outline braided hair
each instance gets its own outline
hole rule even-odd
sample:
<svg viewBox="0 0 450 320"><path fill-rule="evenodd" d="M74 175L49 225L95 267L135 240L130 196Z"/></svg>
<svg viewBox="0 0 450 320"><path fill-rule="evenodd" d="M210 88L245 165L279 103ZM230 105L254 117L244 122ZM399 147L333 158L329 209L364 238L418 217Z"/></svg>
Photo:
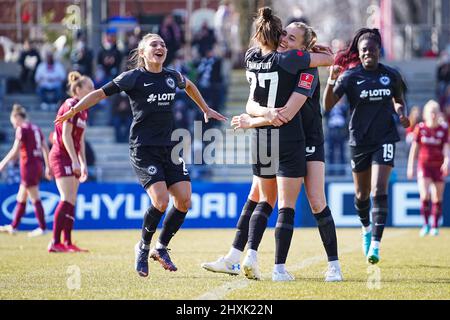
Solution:
<svg viewBox="0 0 450 320"><path fill-rule="evenodd" d="M356 33L349 47L337 53L334 64L342 67L342 72L353 67L354 67L360 63L358 46L361 41L370 39L376 42L381 50L382 45L382 41L380 31L376 28L372 29L368 28L360 28Z"/></svg>

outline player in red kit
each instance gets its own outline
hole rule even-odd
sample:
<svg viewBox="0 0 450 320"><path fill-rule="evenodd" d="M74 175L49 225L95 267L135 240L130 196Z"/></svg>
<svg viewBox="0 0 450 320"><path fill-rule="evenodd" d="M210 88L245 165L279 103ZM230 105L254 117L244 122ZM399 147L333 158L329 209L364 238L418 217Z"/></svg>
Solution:
<svg viewBox="0 0 450 320"><path fill-rule="evenodd" d="M11 150L0 163L0 172L4 169L7 163L11 160L15 158L20 154L20 168L21 182L17 196L17 200L14 217L12 224L0 227L0 232L6 232L13 234L16 232L22 218L25 214L28 195L33 203L36 216L39 224L38 228L29 233L29 237L39 236L45 234L46 230L46 225L44 215L44 210L40 199L39 190L39 185L43 170L42 165L43 158L46 166L45 170L46 178L50 180L51 176L48 164L48 148L43 135L39 127L28 121L26 111L21 105L15 104L11 113L10 121L16 130L16 134L14 144Z"/></svg>
<svg viewBox="0 0 450 320"><path fill-rule="evenodd" d="M83 252L88 251L79 248L72 243L71 234L73 228L75 216L75 206L79 183L84 183L87 179L87 169L84 138L88 114L86 110L76 115L68 121L61 124L56 124L53 140L53 146L50 152L50 165L52 169L61 198L61 199L56 209L53 227L53 238L48 247L48 252ZM68 84L70 88L70 98L65 101L58 111L58 116L64 114L80 100L89 93L95 89L92 80L88 77L82 76L77 72L71 72L68 76ZM64 243L61 242L61 233L64 232Z"/></svg>
<svg viewBox="0 0 450 320"><path fill-rule="evenodd" d="M408 179L413 179L414 175L414 163L416 158L418 158L417 169L417 179L419 187L421 204L421 214L424 219L424 224L420 232L421 237L430 234L434 236L438 235L439 220L442 214L442 202L445 185L444 178L449 172L449 166L450 144L448 130L448 126L444 121L440 121L440 109L439 104L435 101L431 100L424 106L423 115L424 122L419 123L415 129L415 137L410 150L407 173ZM430 231L429 218L432 214L433 218Z"/></svg>

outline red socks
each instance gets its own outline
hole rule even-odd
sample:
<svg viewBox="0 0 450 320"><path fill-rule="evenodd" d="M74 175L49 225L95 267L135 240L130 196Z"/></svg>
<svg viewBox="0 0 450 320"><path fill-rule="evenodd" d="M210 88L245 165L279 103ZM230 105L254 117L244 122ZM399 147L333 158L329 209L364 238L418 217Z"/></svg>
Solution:
<svg viewBox="0 0 450 320"><path fill-rule="evenodd" d="M73 227L73 219L67 219L67 216L72 217L74 216L74 206L68 202L64 201L60 201L55 211L54 221L53 228L53 243L58 245L61 241L61 233L64 228L65 234L65 239L67 242L66 223L67 220L71 220L68 225L69 228ZM70 235L71 229L70 228L69 234Z"/></svg>
<svg viewBox="0 0 450 320"><path fill-rule="evenodd" d="M72 245L71 234L73 228L75 217L75 213L74 206L71 205L71 210L67 212L66 212L65 216L64 229L63 227L64 234L64 238L65 244L70 245Z"/></svg>
<svg viewBox="0 0 450 320"><path fill-rule="evenodd" d="M432 203L432 207L431 211L433 216L433 219L432 228L438 228L439 226L439 220L442 214L442 203L440 202L436 202L438 203Z"/></svg>
<svg viewBox="0 0 450 320"><path fill-rule="evenodd" d="M428 200L423 200L422 202L421 200L421 205L420 212L424 220L424 222L427 226L429 223L429 218L431 214L431 210L430 201Z"/></svg>
<svg viewBox="0 0 450 320"><path fill-rule="evenodd" d="M12 224L11 224L14 229L17 229L18 225L19 225L22 218L25 213L26 207L26 201L25 203L17 202L16 205L14 217Z"/></svg>
<svg viewBox="0 0 450 320"><path fill-rule="evenodd" d="M42 204L40 200L39 200L35 202L34 205L35 214L39 224L39 226L42 230L46 230L46 226L44 210Z"/></svg>

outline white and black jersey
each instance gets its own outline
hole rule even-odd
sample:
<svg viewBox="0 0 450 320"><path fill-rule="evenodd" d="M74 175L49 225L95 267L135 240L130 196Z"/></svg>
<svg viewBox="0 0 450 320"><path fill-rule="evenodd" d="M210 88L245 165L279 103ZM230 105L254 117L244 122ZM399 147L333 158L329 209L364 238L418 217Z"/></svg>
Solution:
<svg viewBox="0 0 450 320"><path fill-rule="evenodd" d="M133 116L133 120L130 131L130 147L153 146L172 146L171 135L174 128L174 120L172 108L175 100L176 88L184 89L186 85L186 79L177 71L165 68L159 73L153 73L149 72L144 68L136 68L121 74L112 81L101 88L107 96L123 91L129 96Z"/></svg>
<svg viewBox="0 0 450 320"><path fill-rule="evenodd" d="M303 80L299 77L300 71L309 68L310 60L309 52L297 50L292 50L281 53L275 51L265 55L262 55L260 48L252 48L247 51L245 58L246 72L247 79L250 85L250 97L261 106L271 108L276 108L283 107L289 99L293 91L298 89L300 93L308 95L313 92L312 87L317 81L316 75L306 79L306 72ZM297 141L305 139L302 124L301 117L297 114L290 122L279 127L280 142L287 141ZM260 129L273 129L273 126L260 127Z"/></svg>
<svg viewBox="0 0 450 320"><path fill-rule="evenodd" d="M398 71L380 63L377 70L371 71L367 70L361 65L346 71L338 78L333 91L339 98L345 94L349 100L351 116L349 125L350 137L349 146L362 146L381 145L387 143L393 143L400 140L398 134L394 117L395 113L393 102L393 97L402 98L405 85L404 81Z"/></svg>

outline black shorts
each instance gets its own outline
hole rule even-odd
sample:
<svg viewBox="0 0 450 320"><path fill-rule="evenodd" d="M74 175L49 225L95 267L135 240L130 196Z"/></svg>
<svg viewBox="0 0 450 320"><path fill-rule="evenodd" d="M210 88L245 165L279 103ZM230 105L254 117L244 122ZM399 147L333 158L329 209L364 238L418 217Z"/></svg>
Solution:
<svg viewBox="0 0 450 320"><path fill-rule="evenodd" d="M263 178L269 179L277 177L284 177L297 178L306 176L305 144L305 141L294 141L292 142L288 142L280 143L279 148L279 156L274 155L272 158L273 149L270 150L270 154L273 161L269 163L266 161L262 161L258 151L258 157L252 167L253 175Z"/></svg>
<svg viewBox="0 0 450 320"><path fill-rule="evenodd" d="M319 145L316 145L306 146L306 151L305 153L307 163L309 161L316 161L325 162L325 156L324 145L323 143Z"/></svg>
<svg viewBox="0 0 450 320"><path fill-rule="evenodd" d="M384 144L368 146L350 146L351 162L352 172L361 172L367 170L372 164L385 165L389 166L394 167L395 149L395 143L386 143Z"/></svg>
<svg viewBox="0 0 450 320"><path fill-rule="evenodd" d="M160 181L165 181L168 188L169 187L177 182L186 181L190 181L189 173L183 159L177 155L174 163L171 158L171 154L173 147L169 146L143 146L130 149L130 161L143 188L146 189L153 184Z"/></svg>

